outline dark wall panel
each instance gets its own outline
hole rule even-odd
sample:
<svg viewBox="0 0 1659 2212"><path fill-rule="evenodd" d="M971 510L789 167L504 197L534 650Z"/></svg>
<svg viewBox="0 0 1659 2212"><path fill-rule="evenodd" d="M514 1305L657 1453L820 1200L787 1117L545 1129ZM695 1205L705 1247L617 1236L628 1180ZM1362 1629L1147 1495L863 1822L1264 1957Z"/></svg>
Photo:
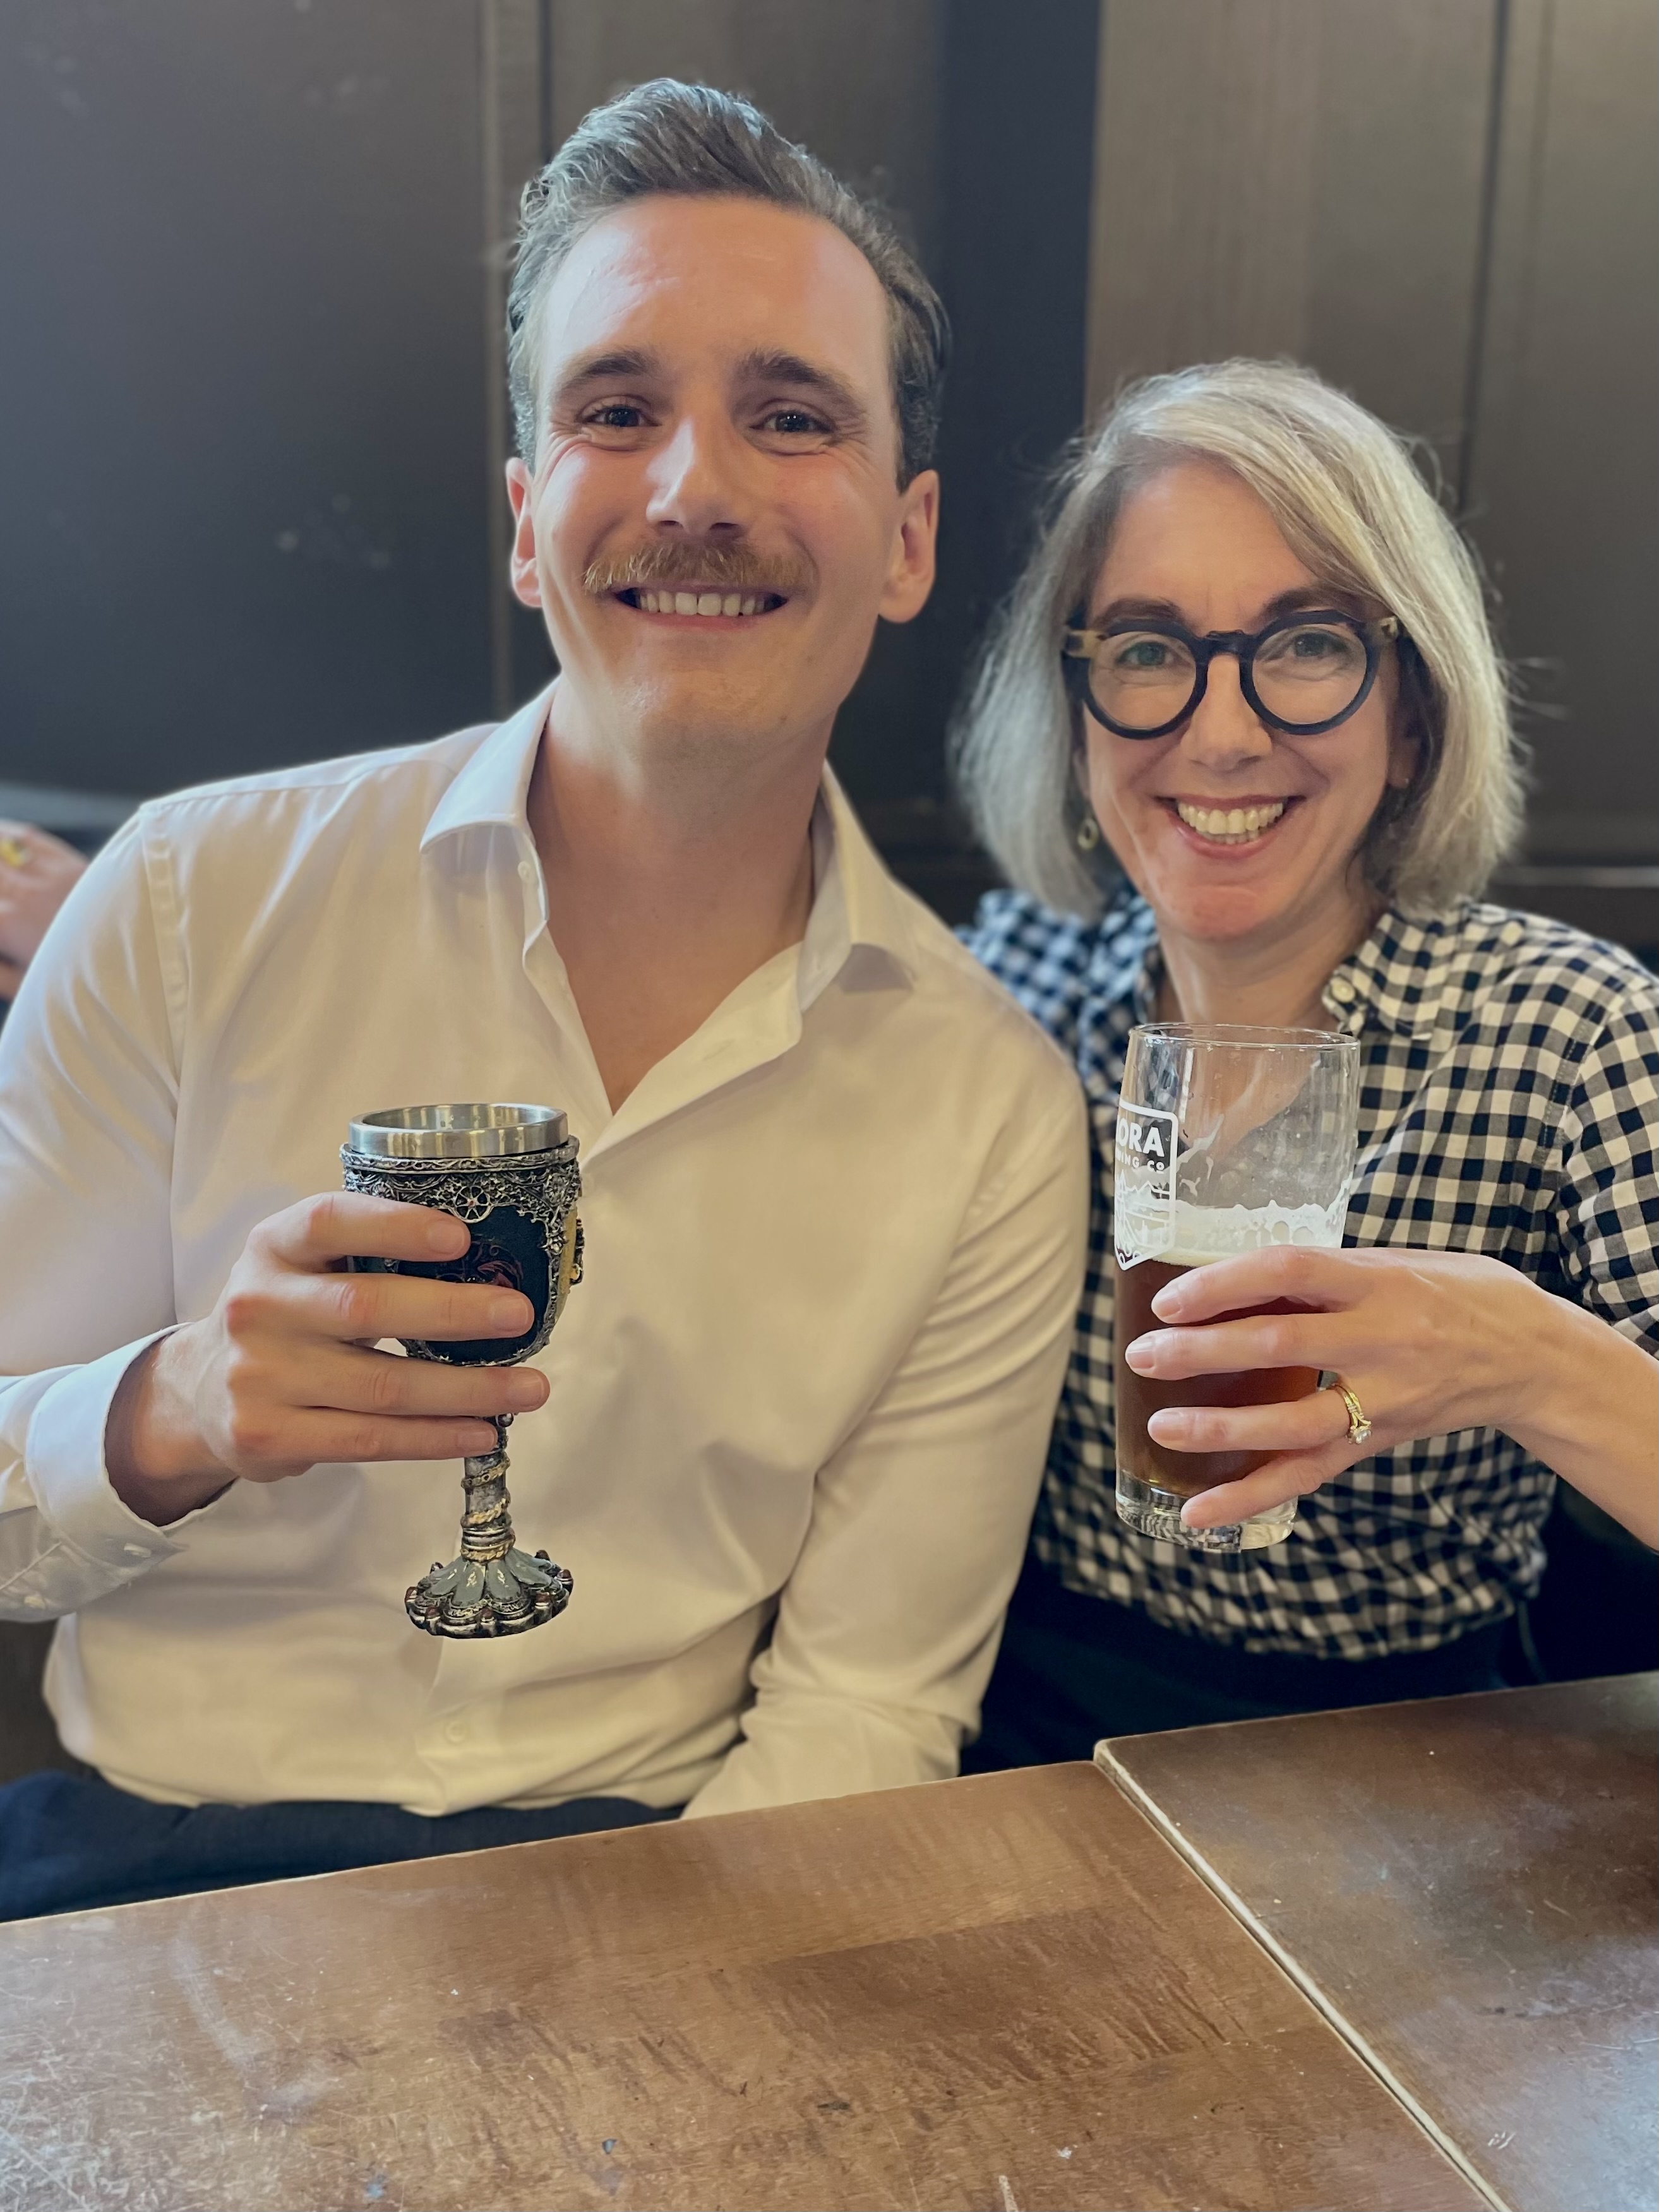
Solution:
<svg viewBox="0 0 1659 2212"><path fill-rule="evenodd" d="M489 711L485 348L482 292L477 9L447 0L12 0L0 15L0 777L134 792L434 732Z"/></svg>
<svg viewBox="0 0 1659 2212"><path fill-rule="evenodd" d="M1496 588L1500 638L1517 665L1537 775L1528 835L1534 855L1559 861L1659 861L1659 770L1653 766L1653 688L1644 637L1659 590L1659 13L1650 0L1103 0L1092 237L1088 376L1097 406L1128 375L1237 352L1306 360L1400 428L1428 441Z"/></svg>
<svg viewBox="0 0 1659 2212"><path fill-rule="evenodd" d="M1454 481L1458 469L1476 300L1498 0L1108 0L1103 10L1094 199L1089 372L1091 402L1100 405L1127 376L1238 354L1303 359L1349 389L1391 422L1431 440Z"/></svg>
<svg viewBox="0 0 1659 2212"><path fill-rule="evenodd" d="M1649 0L1513 0L1507 48L1489 302L1471 473L1471 522L1502 599L1502 624L1534 711L1522 717L1537 769L1528 840L1534 854L1547 860L1659 862L1659 761L1652 642L1659 588L1659 13Z"/></svg>

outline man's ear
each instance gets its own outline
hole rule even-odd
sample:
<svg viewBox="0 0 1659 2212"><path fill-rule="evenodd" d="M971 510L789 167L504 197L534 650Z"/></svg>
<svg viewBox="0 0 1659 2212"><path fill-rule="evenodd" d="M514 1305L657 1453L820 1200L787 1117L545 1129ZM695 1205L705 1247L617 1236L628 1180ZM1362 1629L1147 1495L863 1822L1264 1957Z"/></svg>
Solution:
<svg viewBox="0 0 1659 2212"><path fill-rule="evenodd" d="M890 622L905 623L916 617L927 602L934 582L941 480L935 470L919 472L902 490L889 568L878 610L879 616Z"/></svg>
<svg viewBox="0 0 1659 2212"><path fill-rule="evenodd" d="M523 459L514 455L506 464L506 483L514 524L509 564L510 584L516 598L526 606L539 608L542 601L536 565L536 551L532 502L532 485L529 470Z"/></svg>

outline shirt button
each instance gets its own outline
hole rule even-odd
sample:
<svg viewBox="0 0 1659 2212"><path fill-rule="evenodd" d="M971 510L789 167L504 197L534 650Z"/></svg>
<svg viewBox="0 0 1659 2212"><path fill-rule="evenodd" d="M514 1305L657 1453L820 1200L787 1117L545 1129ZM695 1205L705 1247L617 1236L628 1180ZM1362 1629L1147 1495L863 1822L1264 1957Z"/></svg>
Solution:
<svg viewBox="0 0 1659 2212"><path fill-rule="evenodd" d="M453 1718L447 1723L444 1731L446 1738L450 1743L458 1745L466 1741L469 1732L469 1724L462 1718Z"/></svg>
<svg viewBox="0 0 1659 2212"><path fill-rule="evenodd" d="M518 866L518 874L522 880L529 882L534 875L534 869L529 861L521 861Z"/></svg>
<svg viewBox="0 0 1659 2212"><path fill-rule="evenodd" d="M1354 985L1346 978L1339 977L1333 981L1330 986L1330 994L1340 1002L1346 1003L1352 1001L1355 994Z"/></svg>

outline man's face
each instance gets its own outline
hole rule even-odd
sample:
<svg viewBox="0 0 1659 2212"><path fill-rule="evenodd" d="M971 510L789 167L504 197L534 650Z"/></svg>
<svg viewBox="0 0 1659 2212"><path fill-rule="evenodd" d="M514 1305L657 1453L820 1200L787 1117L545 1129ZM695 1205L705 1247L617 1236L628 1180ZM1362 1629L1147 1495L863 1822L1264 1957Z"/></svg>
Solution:
<svg viewBox="0 0 1659 2212"><path fill-rule="evenodd" d="M823 741L866 657L877 617L907 621L923 605L933 580L938 481L930 471L900 490L885 294L863 255L828 222L747 199L651 197L605 216L580 239L541 299L539 443L534 467L512 461L507 477L516 522L512 577L519 598L542 609L562 673L556 716L598 741L623 731L652 748L746 753Z"/></svg>

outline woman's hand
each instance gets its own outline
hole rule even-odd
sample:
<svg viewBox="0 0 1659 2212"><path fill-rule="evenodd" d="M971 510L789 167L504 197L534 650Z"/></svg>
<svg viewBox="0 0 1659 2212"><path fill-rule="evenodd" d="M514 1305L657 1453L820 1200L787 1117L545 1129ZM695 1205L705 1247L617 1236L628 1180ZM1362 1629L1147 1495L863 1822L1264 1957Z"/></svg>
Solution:
<svg viewBox="0 0 1659 2212"><path fill-rule="evenodd" d="M1125 1349L1135 1372L1164 1379L1268 1367L1300 1366L1334 1370L1358 1399L1372 1429L1363 1445L1350 1440L1348 1408L1335 1389L1261 1407L1167 1408L1152 1415L1148 1430L1160 1445L1179 1450L1245 1449L1274 1454L1251 1475L1202 1493L1182 1510L1193 1528L1223 1526L1315 1489L1363 1459L1414 1440L1480 1426L1503 1430L1653 1545L1659 1532L1654 1439L1659 1406L1659 1370L1640 1348L1582 1308L1551 1296L1516 1269L1486 1257L1396 1248L1339 1251L1278 1246L1203 1266L1167 1285L1152 1303L1166 1328L1143 1334ZM1282 1301L1300 1310L1224 1321L1215 1317Z"/></svg>

